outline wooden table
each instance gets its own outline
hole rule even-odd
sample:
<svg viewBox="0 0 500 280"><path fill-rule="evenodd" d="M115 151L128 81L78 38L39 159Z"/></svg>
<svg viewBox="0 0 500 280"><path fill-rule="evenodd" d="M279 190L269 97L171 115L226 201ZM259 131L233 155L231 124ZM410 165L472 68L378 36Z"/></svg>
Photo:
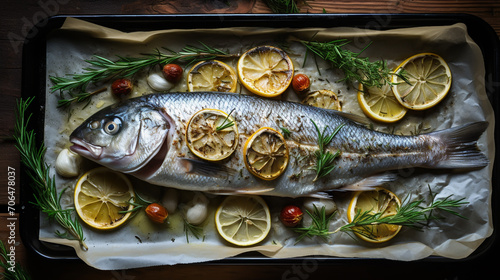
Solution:
<svg viewBox="0 0 500 280"><path fill-rule="evenodd" d="M16 1L10 0L2 5L2 23L0 27L0 77L1 81L0 86L0 156L0 239L6 244L10 235L7 206L10 199L7 192L8 178L8 169L20 170L19 154L15 148L11 137L14 127L14 111L16 99L21 95L21 60L23 40L34 23L54 14L150 14L199 13L269 13L267 6L260 0L223 1L219 0L173 0L169 1L133 0L111 1L32 0ZM331 277L343 277L364 278L368 277L385 278L387 272L404 278L451 279L467 279L467 275L478 277L478 273L500 271L497 265L488 265L487 260L498 259L498 245L479 258L465 263L458 262L432 263L425 262L405 263L391 263L389 267L380 267L377 261L370 262L360 268L359 263L336 265L325 265L320 262L306 262L294 264L270 265L220 265L204 264L155 267L122 271L100 271L92 268L79 261L65 261L44 259L24 248L19 236L19 228L16 227L14 237L17 243L15 259L28 269L34 279L131 279L159 279L164 276L173 279L183 278L238 279L273 278L290 279L313 279L320 275L327 275ZM350 1L346 0L331 1L321 0L311 0L305 5L300 5L301 12L318 13L325 11L329 13L468 13L481 17L495 29L496 33L500 35L500 1L448 0L444 1L418 0L413 1L369 0ZM19 202L19 188L16 188L15 203Z"/></svg>

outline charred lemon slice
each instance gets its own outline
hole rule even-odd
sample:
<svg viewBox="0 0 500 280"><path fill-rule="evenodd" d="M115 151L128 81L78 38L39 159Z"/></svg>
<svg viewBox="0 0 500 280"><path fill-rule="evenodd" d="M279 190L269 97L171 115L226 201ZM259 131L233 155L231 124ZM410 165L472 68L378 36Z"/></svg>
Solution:
<svg viewBox="0 0 500 280"><path fill-rule="evenodd" d="M187 87L189 92L202 91L232 92L236 92L237 86L237 77L232 67L223 62L216 60L211 60L209 61L203 61L196 64L191 68L187 75Z"/></svg>
<svg viewBox="0 0 500 280"><path fill-rule="evenodd" d="M432 107L441 101L447 94L451 86L452 77L450 68L443 58L436 54L430 53L422 53L413 56L405 60L395 69L395 73L399 73L402 69L410 84L406 83L399 75L393 75L392 79L393 87L393 91L395 96L401 105L409 109L418 110L424 110Z"/></svg>
<svg viewBox="0 0 500 280"><path fill-rule="evenodd" d="M294 69L292 61L288 55L281 49L271 46L259 46L249 50L242 55L237 64L239 80L243 86L253 93L265 97L274 97L279 95L285 91L292 81Z"/></svg>
<svg viewBox="0 0 500 280"><path fill-rule="evenodd" d="M131 211L122 215L121 211L131 210L134 206L129 203L130 199L136 197L132 185L126 176L121 173L115 172L103 167L100 167L89 171L80 177L75 187L74 196L74 203L76 211L81 219L88 225L94 228L102 230L107 230L116 228L124 223L131 216Z"/></svg>
<svg viewBox="0 0 500 280"><path fill-rule="evenodd" d="M349 222L353 222L354 220L359 218L359 215L368 211L369 214L381 214L381 218L394 215L397 213L398 209L401 205L401 202L395 194L384 188L377 188L372 191L363 191L355 193L348 207L347 216ZM354 233L360 238L371 243L379 243L387 241L393 238L400 230L402 226L389 224L379 224L377 225L372 225L360 226L353 228Z"/></svg>
<svg viewBox="0 0 500 280"><path fill-rule="evenodd" d="M245 165L252 174L264 180L273 180L283 173L287 166L289 157L288 149L284 138L280 132L268 127L263 127L250 136L245 143L243 151Z"/></svg>
<svg viewBox="0 0 500 280"><path fill-rule="evenodd" d="M186 130L186 139L187 145L191 152L200 158L211 161L215 161L222 160L228 157L236 150L238 143L238 132L236 123L233 117L222 111L215 109L203 109L194 114L189 121Z"/></svg>
<svg viewBox="0 0 500 280"><path fill-rule="evenodd" d="M269 232L271 227L271 217L268 205L260 196L228 196L221 204L218 208L215 215L215 224L220 235L227 241L233 244L241 246L248 246L256 244L265 239Z"/></svg>
<svg viewBox="0 0 500 280"><path fill-rule="evenodd" d="M395 122L401 119L406 115L407 109L400 104L394 95L391 85L387 84L383 85L381 88L377 87L365 87L361 84L359 84L358 99L358 103L365 114L372 119L380 122L391 123Z"/></svg>
<svg viewBox="0 0 500 280"><path fill-rule="evenodd" d="M327 90L320 90L312 93L307 96L303 101L303 103L309 105L322 108L335 110L340 111L342 111L341 106L341 104L337 96L333 91Z"/></svg>

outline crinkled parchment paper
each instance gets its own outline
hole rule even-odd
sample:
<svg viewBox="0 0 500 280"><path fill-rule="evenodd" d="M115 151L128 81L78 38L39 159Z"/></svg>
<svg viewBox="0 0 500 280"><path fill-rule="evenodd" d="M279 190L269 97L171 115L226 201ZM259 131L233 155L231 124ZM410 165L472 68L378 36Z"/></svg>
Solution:
<svg viewBox="0 0 500 280"><path fill-rule="evenodd" d="M494 114L485 92L485 73L481 51L469 37L463 23L450 26L412 28L377 31L348 28L271 29L260 28L227 28L124 33L78 20L69 18L62 28L49 36L47 46L47 82L45 142L47 148L46 161L53 165L60 150L69 146L68 136L87 116L116 101L110 94L110 89L94 97L88 106L77 104L68 109L56 109L58 94L50 92L49 76L63 76L69 73L80 73L87 64L83 61L97 55L113 59L114 55L134 56L166 47L177 51L187 44L197 45L199 41L238 54L255 45L289 43L288 51L295 63L296 73L306 73L312 78L312 90L331 89L338 93L344 105L342 110L364 116L357 103L355 89L337 81L343 75L318 58L319 74L314 59L308 59L304 65L304 47L290 38L311 39L315 33L315 40L322 41L343 38L352 40L351 50L361 50L368 42L373 42L363 55L374 59L385 59L390 67L394 67L411 55L422 52L433 52L442 56L450 65L453 76L453 84L450 93L439 105L424 112L409 112L403 121L395 125L372 124L376 130L405 134L430 132L477 121L487 120L491 124L479 140L479 147L489 157L491 164L484 169L468 172L454 172L407 169L398 171L400 179L386 186L402 198L410 194L412 199L430 200L429 188L439 199L453 194L453 198L462 198L471 203L457 210L468 220L444 214L445 219L431 222L424 232L403 228L396 238L385 244L375 245L356 240L343 233L332 234L326 242L319 238L306 239L295 245L296 233L282 226L278 219L279 210L292 199L264 197L271 209L273 226L269 236L260 245L249 247L234 247L220 238L214 227L213 212L224 197L210 196L210 214L204 225L204 238L197 239L190 234L187 242L182 223L182 207L193 194L181 190L181 208L170 215L168 225L154 225L141 214L135 217L124 226L112 232L101 232L83 226L89 251L82 251L76 242L54 237L54 231L60 227L41 219L40 240L73 246L79 257L91 266L101 269L119 269L181 263L191 263L222 259L250 251L259 252L267 257L282 258L305 256L324 256L392 259L410 261L433 255L456 259L464 258L471 254L493 231L491 208L491 183L494 148ZM346 210L350 195L333 193L339 211L331 226L332 230L346 223ZM76 180L56 177L59 189L70 187L63 199L64 207L72 207L72 190ZM132 97L153 92L145 82L146 72L159 69L149 69L134 78L136 85ZM153 197L161 194L163 188L144 184L132 179L138 190ZM290 89L281 98L300 101ZM185 91L186 87L182 81L171 91ZM85 162L82 172L95 166L91 163ZM236 60L228 60L228 64L236 67ZM90 86L89 91L103 86ZM241 87L241 94L248 94ZM298 199L293 202L300 204L302 200Z"/></svg>

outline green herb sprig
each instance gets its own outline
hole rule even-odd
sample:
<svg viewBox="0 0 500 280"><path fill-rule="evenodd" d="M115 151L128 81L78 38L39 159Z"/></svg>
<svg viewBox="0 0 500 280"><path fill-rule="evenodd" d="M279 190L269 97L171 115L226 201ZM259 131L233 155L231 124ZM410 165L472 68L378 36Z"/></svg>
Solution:
<svg viewBox="0 0 500 280"><path fill-rule="evenodd" d="M362 212L360 211L355 214L353 221L342 226L333 231L329 231L329 224L335 212L330 216L327 217L324 212L324 207L320 210L315 209L314 213L306 212L313 219L313 224L306 228L297 228L293 230L300 234L296 242L300 242L303 238L317 236L325 240L328 236L339 232L350 233L357 233L373 239L377 236L372 235L369 226L384 224L388 224L404 226L418 230L422 230L430 221L442 218L432 213L437 210L441 210L461 218L466 219L466 218L453 209L469 204L464 198L456 199L451 199L451 195L443 199L438 199L431 193L432 202L428 205L423 207L424 199L411 201L410 195L404 200L401 207L398 207L396 214L391 216L383 216L383 213L374 213L370 210Z"/></svg>
<svg viewBox="0 0 500 280"><path fill-rule="evenodd" d="M316 172L316 176L313 180L313 182L329 174L336 166L334 160L341 154L340 149L333 153L325 149L328 145L344 125L344 124L339 125L330 135L325 136L326 130L328 126L325 127L322 133L314 121L311 118L311 121L315 127L318 135L318 149L315 153L316 159L316 163L313 168Z"/></svg>
<svg viewBox="0 0 500 280"><path fill-rule="evenodd" d="M120 211L117 213L121 214L125 214L131 212L133 212L132 216L130 218L134 217L138 212L138 210L144 208L153 203L152 201L149 201L140 196L139 193L136 192L135 194L135 198L130 198L128 202L129 204L134 206L135 207L129 210Z"/></svg>
<svg viewBox="0 0 500 280"><path fill-rule="evenodd" d="M200 239L203 235L203 241L205 237L205 236L203 232L203 227L195 225L192 224L188 222L186 218L184 218L184 231L186 238L186 242L189 243L189 234L192 234L196 239Z"/></svg>
<svg viewBox="0 0 500 280"><path fill-rule="evenodd" d="M27 172L31 180L31 186L35 199L32 203L38 207L42 212L48 215L49 219L54 220L67 231L63 233L56 231L56 235L62 238L75 239L79 241L83 250L89 250L84 241L83 231L78 219L73 215L74 209L63 209L60 202L64 189L58 195L54 178L50 176L49 167L44 160L45 148L43 143L39 149L36 146L35 132L32 130L28 131L28 124L31 117L31 114L26 117L26 112L34 97L24 100L18 101L16 114L16 121L14 131L14 138L16 142L16 147L19 151L21 156L21 163L27 168Z"/></svg>
<svg viewBox="0 0 500 280"><path fill-rule="evenodd" d="M0 273L1 279L10 280L30 280L31 278L28 272L19 262L15 262L13 266L10 262L11 261L4 243L0 239L0 266L4 271Z"/></svg>
<svg viewBox="0 0 500 280"><path fill-rule="evenodd" d="M390 79L391 75L397 75L408 83L409 83L404 72L393 73L388 67L384 60L379 60L371 62L368 57L359 57L371 44L366 45L360 52L354 52L343 48L351 42L346 39L341 39L328 42L300 41L307 49L329 63L343 72L345 77L340 80L352 84L356 81L367 87L381 87L387 83L391 84Z"/></svg>
<svg viewBox="0 0 500 280"><path fill-rule="evenodd" d="M300 13L300 11L296 2L296 0L264 0L264 3L270 8L273 13L288 14L296 13ZM307 1L303 1L304 3Z"/></svg>
<svg viewBox="0 0 500 280"><path fill-rule="evenodd" d="M228 115L226 117L222 123L216 127L216 131L220 131L230 127L234 126L235 122L229 119L229 118L235 109L232 109Z"/></svg>
<svg viewBox="0 0 500 280"><path fill-rule="evenodd" d="M181 51L174 51L167 48L163 48L169 53L162 52L157 49L156 52L143 54L139 57L129 57L117 56L118 60L114 61L97 55L93 55L93 59L85 60L90 66L83 69L84 71L78 74L69 74L64 77L51 76L49 77L53 85L51 88L51 92L60 91L76 92L76 94L85 93L89 84L111 79L118 76L125 78L130 77L146 67L171 63L178 60L188 64L188 65L199 61L220 58L228 58L237 56L240 54L230 54L224 51L210 46L200 42L200 47L188 45L184 47ZM63 99L58 103L66 105L72 102Z"/></svg>
<svg viewBox="0 0 500 280"><path fill-rule="evenodd" d="M88 105L92 96L102 92L106 91L106 88L102 88L100 89L89 93L85 92L77 93L71 93L70 91L69 95L72 96L68 99L64 99L64 98L58 100L57 108L58 107L64 107L68 106L72 103L75 102L77 103L87 101L87 105L84 106Z"/></svg>
<svg viewBox="0 0 500 280"><path fill-rule="evenodd" d="M296 228L293 230L301 235L296 239L295 244L299 243L301 241L306 237L311 238L317 236L321 238L326 241L328 237L331 233L329 230L329 226L330 222L334 216L338 211L334 211L331 215L327 216L325 210L325 206L323 206L318 210L317 206L313 203L314 209L312 214L306 208L305 212L312 218L312 224L308 227L302 227Z"/></svg>

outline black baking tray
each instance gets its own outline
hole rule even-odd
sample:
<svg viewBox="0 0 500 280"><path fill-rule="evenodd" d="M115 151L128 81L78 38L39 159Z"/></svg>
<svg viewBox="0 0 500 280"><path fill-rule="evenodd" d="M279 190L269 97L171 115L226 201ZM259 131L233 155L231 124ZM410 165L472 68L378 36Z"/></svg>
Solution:
<svg viewBox="0 0 500 280"><path fill-rule="evenodd" d="M354 27L380 30L424 26L438 26L465 23L469 34L482 50L486 73L486 92L495 112L498 112L500 87L500 52L498 36L488 24L480 18L466 14L292 14L197 14L193 15L66 15L53 16L34 26L25 41L23 48L22 73L22 98L37 96L28 112L33 114L29 128L35 130L38 143L43 142L44 108L46 92L46 38L50 32L61 27L67 17L72 17L126 32L168 29L218 28L223 27L271 27L275 28L286 27L294 28L317 27ZM47 259L58 260L79 260L73 248L39 241L40 211L30 203L34 198L29 186L29 178L23 168L20 180L21 188L20 234L24 245L37 255ZM498 164L494 164L492 183L493 187L492 205L494 232L473 254L463 260L455 260L432 256L418 262L479 262L492 258L499 247L496 237L498 221ZM307 258L277 259L267 258L257 253L250 253L209 263L214 264L290 264L303 262ZM366 259L329 257L314 257L321 264L334 264L338 263L366 261ZM387 260L371 259L371 263L392 262ZM495 128L495 139L498 139L498 123Z"/></svg>

